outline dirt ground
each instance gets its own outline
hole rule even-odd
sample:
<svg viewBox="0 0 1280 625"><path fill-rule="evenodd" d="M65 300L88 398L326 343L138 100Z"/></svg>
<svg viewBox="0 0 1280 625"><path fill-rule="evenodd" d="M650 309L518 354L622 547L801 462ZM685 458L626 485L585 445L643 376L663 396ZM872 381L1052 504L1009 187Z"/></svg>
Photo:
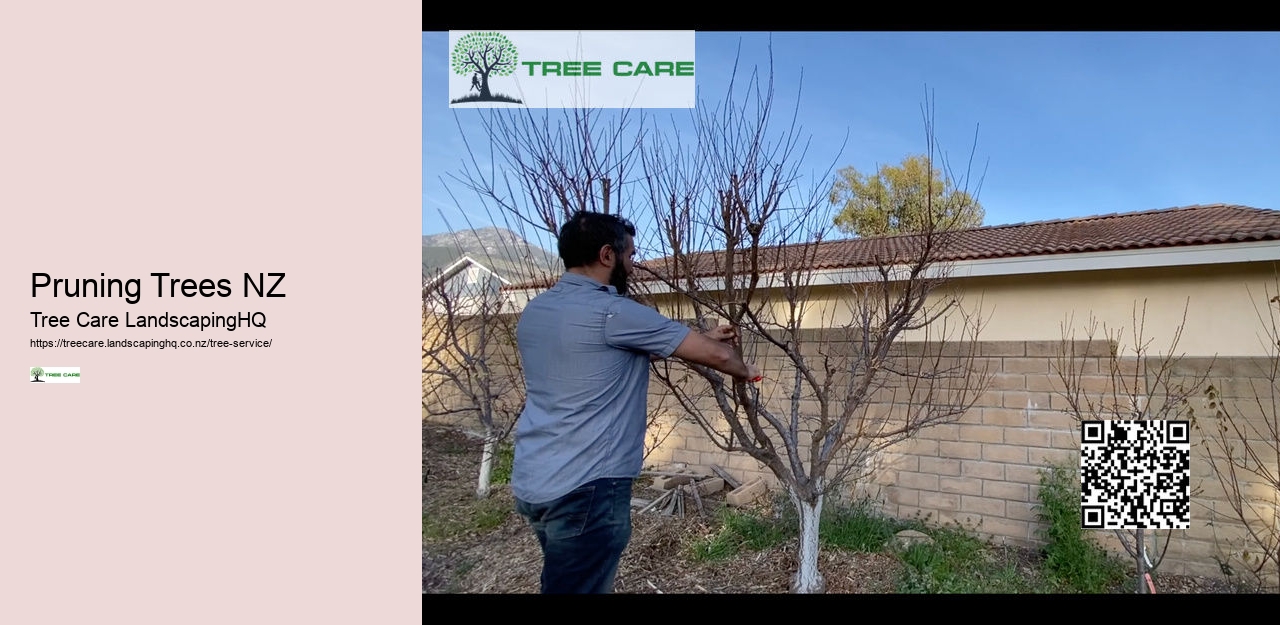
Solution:
<svg viewBox="0 0 1280 625"><path fill-rule="evenodd" d="M478 501L474 494L480 454L480 441L457 429L423 423L423 500L424 523L422 587L424 593L538 593L542 555L531 529L514 511L509 487L498 484L488 501ZM717 528L715 510L723 506L724 492L703 497L704 515L689 507L684 517L633 513L633 537L621 560L614 591L618 593L786 593L795 564L795 540L759 552L745 552L721 561L699 562L689 556L692 544L713 535ZM819 562L830 594L893 594L904 565L893 553L865 554L824 548ZM1229 589L1223 580L1160 575L1157 591L1167 594L1220 593ZM1014 550L1000 557L1016 558L1020 572L1030 580L1039 577L1039 554L1033 550ZM637 480L636 496L652 500L656 494L645 477Z"/></svg>

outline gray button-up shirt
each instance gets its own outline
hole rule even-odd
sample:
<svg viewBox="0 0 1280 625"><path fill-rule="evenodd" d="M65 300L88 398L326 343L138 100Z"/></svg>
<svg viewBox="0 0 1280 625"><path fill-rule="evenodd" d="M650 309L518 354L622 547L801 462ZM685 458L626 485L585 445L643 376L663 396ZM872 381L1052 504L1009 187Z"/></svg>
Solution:
<svg viewBox="0 0 1280 625"><path fill-rule="evenodd" d="M514 463L511 481L514 496L529 503L543 503L560 497L594 479L636 477L642 467L649 371L649 354L670 357L691 329L617 293L615 288L574 273L565 273L555 286L528 302L517 327L517 340L526 382L526 403L516 427Z"/></svg>

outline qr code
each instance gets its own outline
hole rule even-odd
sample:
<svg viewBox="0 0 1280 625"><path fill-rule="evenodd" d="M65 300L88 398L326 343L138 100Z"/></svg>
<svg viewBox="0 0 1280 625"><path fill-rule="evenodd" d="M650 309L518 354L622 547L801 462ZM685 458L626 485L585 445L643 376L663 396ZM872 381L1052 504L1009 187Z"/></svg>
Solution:
<svg viewBox="0 0 1280 625"><path fill-rule="evenodd" d="M1081 505L1082 527L1086 529L1185 529L1190 527L1189 422L1165 420L1105 420L1083 422L1081 436Z"/></svg>

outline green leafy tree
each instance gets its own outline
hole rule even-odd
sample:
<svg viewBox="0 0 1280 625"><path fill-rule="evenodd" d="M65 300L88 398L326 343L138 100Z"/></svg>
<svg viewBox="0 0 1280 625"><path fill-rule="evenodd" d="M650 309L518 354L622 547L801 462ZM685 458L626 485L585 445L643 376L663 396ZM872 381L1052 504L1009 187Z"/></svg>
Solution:
<svg viewBox="0 0 1280 625"><path fill-rule="evenodd" d="M982 206L966 191L955 188L951 181L931 159L923 155L909 155L897 166L883 165L874 176L864 174L851 167L841 168L830 192L830 200L839 210L834 220L836 226L843 231L863 237L919 232L929 224L941 224L946 230L980 226L985 215Z"/></svg>
<svg viewBox="0 0 1280 625"><path fill-rule="evenodd" d="M46 372L40 367L34 367L30 370L30 374L35 377L34 381L38 382L42 380L38 379Z"/></svg>
<svg viewBox="0 0 1280 625"><path fill-rule="evenodd" d="M490 90L489 79L490 75L509 76L514 72L517 66L517 47L504 35L497 32L473 32L461 38L455 45L451 54L451 67L453 72L460 75L473 74L473 87L479 91L478 99L483 100L495 99Z"/></svg>

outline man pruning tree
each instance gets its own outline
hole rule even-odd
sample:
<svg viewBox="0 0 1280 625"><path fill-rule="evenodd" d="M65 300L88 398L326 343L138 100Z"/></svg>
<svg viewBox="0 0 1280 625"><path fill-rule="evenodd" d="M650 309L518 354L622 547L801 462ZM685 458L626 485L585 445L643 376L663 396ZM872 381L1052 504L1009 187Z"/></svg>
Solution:
<svg viewBox="0 0 1280 625"><path fill-rule="evenodd" d="M698 333L625 296L633 269L635 227L617 215L580 211L561 227L557 248L567 270L553 287L529 301L517 326L517 341L526 380L526 404L516 427L512 487L517 511L529 520L545 555L540 584L542 593L610 593L621 556L631 536L631 488L642 467L650 357L677 357L745 380L759 381L759 368L745 363L729 343L737 336L729 325Z"/></svg>

